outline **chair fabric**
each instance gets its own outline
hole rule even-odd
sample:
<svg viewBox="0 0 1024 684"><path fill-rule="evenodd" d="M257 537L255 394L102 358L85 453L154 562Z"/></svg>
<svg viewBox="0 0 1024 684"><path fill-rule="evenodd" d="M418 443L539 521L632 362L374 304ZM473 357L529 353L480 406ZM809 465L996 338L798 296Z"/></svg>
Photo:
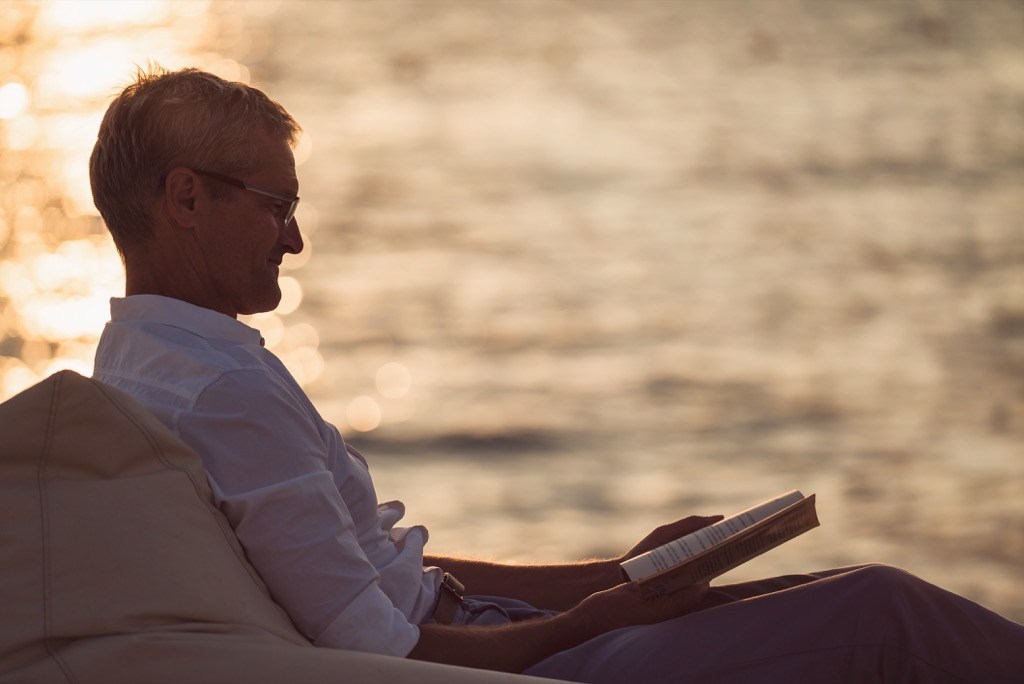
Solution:
<svg viewBox="0 0 1024 684"><path fill-rule="evenodd" d="M296 629L271 596L213 501L200 458L130 396L70 371L61 371L0 405L0 660L0 682L281 682L373 681L520 682L533 679L370 654L314 648Z"/></svg>

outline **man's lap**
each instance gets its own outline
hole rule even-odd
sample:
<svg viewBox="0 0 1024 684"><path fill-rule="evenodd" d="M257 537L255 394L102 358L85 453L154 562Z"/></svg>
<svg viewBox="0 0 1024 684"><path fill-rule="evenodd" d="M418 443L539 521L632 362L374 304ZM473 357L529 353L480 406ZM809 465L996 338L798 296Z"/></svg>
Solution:
<svg viewBox="0 0 1024 684"><path fill-rule="evenodd" d="M868 565L766 579L714 588L699 611L666 622L616 630L548 658L527 670L526 674L590 682L713 682L872 681L890 676L895 681L1010 681L1011 671L984 670L991 663L1007 663L1003 650L1013 643L1024 649L1024 629L977 605L890 566Z"/></svg>
<svg viewBox="0 0 1024 684"><path fill-rule="evenodd" d="M495 625L541 617L555 615L557 611L539 609L523 601L511 598L480 595L471 595L466 597L453 622L457 624ZM701 606L703 610L739 600L779 591L861 568L867 566L852 566L807 574L783 576L715 587L710 590Z"/></svg>
<svg viewBox="0 0 1024 684"><path fill-rule="evenodd" d="M591 682L641 681L645 683L676 681L815 681L814 673L822 666L808 661L803 653L810 648L821 658L822 649L847 648L852 644L848 633L836 641L838 629L832 628L826 642L820 641L823 631L811 626L818 620L834 621L839 616L825 614L835 598L820 595L837 591L826 584L828 580L862 569L858 567L838 569L804 575L792 575L717 587L710 590L700 610L662 623L625 628L598 637L580 646L558 654L529 669L526 673ZM832 653L826 658L829 671L820 681L835 681L834 657L846 658L842 653ZM784 667L785 676L775 677L773 671ZM810 640L809 626L817 639Z"/></svg>

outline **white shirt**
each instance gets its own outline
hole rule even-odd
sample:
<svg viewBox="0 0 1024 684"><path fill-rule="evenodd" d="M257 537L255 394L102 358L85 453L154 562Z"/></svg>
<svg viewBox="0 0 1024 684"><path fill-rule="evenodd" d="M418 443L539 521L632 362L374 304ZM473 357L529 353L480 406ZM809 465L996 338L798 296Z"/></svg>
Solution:
<svg viewBox="0 0 1024 684"><path fill-rule="evenodd" d="M428 536L424 527L395 527L405 512L400 501L379 504L364 458L345 443L336 428L324 420L278 358L264 348L260 332L231 317L169 298L147 294L111 300L111 319L100 338L93 377L132 395L202 457L216 501L232 525L251 562L300 631L318 646L406 656L420 637L417 625L432 609L442 576L438 568L423 568L423 548Z"/></svg>

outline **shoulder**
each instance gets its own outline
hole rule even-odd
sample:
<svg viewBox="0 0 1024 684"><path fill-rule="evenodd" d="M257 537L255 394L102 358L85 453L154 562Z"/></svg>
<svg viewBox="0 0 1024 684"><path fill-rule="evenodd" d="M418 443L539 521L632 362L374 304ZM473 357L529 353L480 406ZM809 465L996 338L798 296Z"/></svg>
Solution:
<svg viewBox="0 0 1024 684"><path fill-rule="evenodd" d="M134 395L161 395L166 402L187 406L191 405L206 387L217 380L224 374L250 367L256 370L257 366L241 349L219 348L202 337L183 329L161 324L138 324L128 325L108 323L99 342L95 358L94 377Z"/></svg>
<svg viewBox="0 0 1024 684"><path fill-rule="evenodd" d="M318 418L310 413L288 385L271 373L257 369L243 368L222 373L201 392L190 410L181 412L178 418L178 436L198 452L212 477L226 488L249 488L304 475L323 472L337 446L326 440Z"/></svg>
<svg viewBox="0 0 1024 684"><path fill-rule="evenodd" d="M307 408L310 404L308 398L298 385L265 366L243 366L221 371L206 384L196 398L192 411L196 413L225 413L245 422L260 422L266 419L275 424L288 423L315 423L317 416Z"/></svg>

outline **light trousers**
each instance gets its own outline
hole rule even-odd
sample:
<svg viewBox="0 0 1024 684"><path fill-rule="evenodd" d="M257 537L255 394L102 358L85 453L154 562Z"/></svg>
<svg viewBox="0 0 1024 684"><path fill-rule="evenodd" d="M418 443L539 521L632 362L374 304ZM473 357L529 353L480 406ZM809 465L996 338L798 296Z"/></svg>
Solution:
<svg viewBox="0 0 1024 684"><path fill-rule="evenodd" d="M618 629L555 655L527 669L525 674L582 682L648 684L671 682L702 684L852 682L927 682L991 684L1019 684L1024 682L1024 628L972 602L888 565L866 565L723 586L710 590L698 611L666 622ZM499 624L550 614L515 600L489 597L468 597L457 620L467 624Z"/></svg>

